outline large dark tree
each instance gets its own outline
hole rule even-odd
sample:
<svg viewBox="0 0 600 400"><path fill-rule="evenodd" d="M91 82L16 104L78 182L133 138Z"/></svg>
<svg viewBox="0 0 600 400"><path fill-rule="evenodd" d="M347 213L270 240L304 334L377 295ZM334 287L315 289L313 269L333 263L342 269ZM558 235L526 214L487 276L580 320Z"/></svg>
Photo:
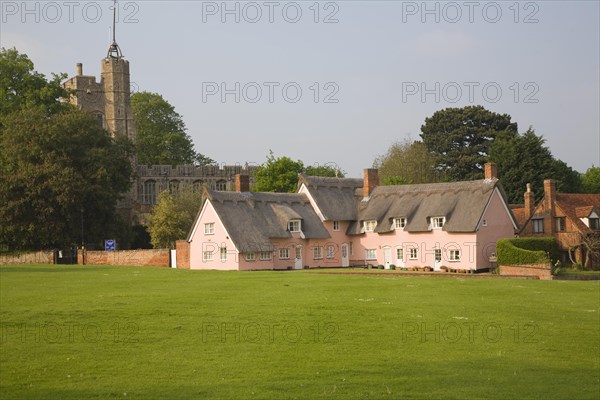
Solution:
<svg viewBox="0 0 600 400"><path fill-rule="evenodd" d="M74 109L50 115L39 109L24 109L7 115L0 130L0 174L3 178L0 187L0 243L10 249L34 249L64 246L80 242L83 222L84 240L89 242L106 238L118 223L115 208L118 198L130 188L131 165L129 158L132 153L131 145L124 139L112 140L93 117L82 111Z"/></svg>
<svg viewBox="0 0 600 400"><path fill-rule="evenodd" d="M189 164L206 165L215 161L195 151L191 137L187 134L185 124L180 114L175 111L174 107L159 94L147 92L138 92L131 95L131 105L134 116L137 131L136 144L137 160L139 164L147 164L174 165Z"/></svg>
<svg viewBox="0 0 600 400"><path fill-rule="evenodd" d="M579 174L563 162L553 157L542 136L537 136L531 128L522 135L517 135L496 140L490 148L490 160L497 164L499 175L510 202L515 203L522 203L527 183L531 183L538 198L543 195L543 180L548 179L554 179L557 184L557 190L566 193L578 193L581 189Z"/></svg>
<svg viewBox="0 0 600 400"><path fill-rule="evenodd" d="M431 117L427 118L421 128L421 138L428 150L435 158L437 167L448 181L478 179L482 177L483 166L487 160L490 146L496 138L506 136L510 137L517 134L517 124L512 122L510 115L493 113L481 106L469 106L462 108L449 108L435 112Z"/></svg>

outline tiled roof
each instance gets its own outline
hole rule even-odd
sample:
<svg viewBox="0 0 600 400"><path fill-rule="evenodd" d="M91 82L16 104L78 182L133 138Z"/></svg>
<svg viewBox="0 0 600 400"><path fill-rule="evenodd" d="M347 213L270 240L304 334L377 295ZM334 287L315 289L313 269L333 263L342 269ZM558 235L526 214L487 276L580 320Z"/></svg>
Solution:
<svg viewBox="0 0 600 400"><path fill-rule="evenodd" d="M580 232L591 232L590 228L586 226L580 218L586 218L590 215L592 211L600 212L600 194L571 194L557 193L555 199L555 203L576 226Z"/></svg>

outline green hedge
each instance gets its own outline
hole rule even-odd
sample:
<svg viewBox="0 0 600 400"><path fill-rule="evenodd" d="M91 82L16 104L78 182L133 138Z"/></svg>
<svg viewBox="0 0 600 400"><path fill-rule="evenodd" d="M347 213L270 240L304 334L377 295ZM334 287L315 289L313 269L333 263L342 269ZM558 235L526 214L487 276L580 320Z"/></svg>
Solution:
<svg viewBox="0 0 600 400"><path fill-rule="evenodd" d="M497 243L497 259L498 265L513 265L550 263L554 260L558 259L557 246L555 238L551 237L544 237L542 238L522 238L500 239Z"/></svg>

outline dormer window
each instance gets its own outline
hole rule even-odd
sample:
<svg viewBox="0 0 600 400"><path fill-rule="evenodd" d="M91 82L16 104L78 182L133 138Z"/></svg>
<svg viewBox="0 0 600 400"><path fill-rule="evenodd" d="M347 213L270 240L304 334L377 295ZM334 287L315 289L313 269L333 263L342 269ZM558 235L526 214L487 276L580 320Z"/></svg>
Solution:
<svg viewBox="0 0 600 400"><path fill-rule="evenodd" d="M297 219L296 220L292 220L288 222L288 230L291 232L301 232L301 220Z"/></svg>
<svg viewBox="0 0 600 400"><path fill-rule="evenodd" d="M402 230L405 228L406 224L406 218L394 218L394 229L398 230Z"/></svg>
<svg viewBox="0 0 600 400"><path fill-rule="evenodd" d="M377 221L375 220L367 220L363 222L364 226L364 231L367 232L373 232L375 229L377 225Z"/></svg>
<svg viewBox="0 0 600 400"><path fill-rule="evenodd" d="M589 218L589 228L592 230L599 230L600 228L600 219L598 218Z"/></svg>
<svg viewBox="0 0 600 400"><path fill-rule="evenodd" d="M431 220L431 228L434 229L440 229L444 226L445 222L445 217L432 217Z"/></svg>

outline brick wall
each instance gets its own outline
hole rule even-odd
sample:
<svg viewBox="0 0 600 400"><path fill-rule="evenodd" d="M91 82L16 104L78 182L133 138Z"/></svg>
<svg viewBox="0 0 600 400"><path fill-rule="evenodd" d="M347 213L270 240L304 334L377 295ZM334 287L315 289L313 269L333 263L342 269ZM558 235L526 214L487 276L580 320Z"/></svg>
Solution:
<svg viewBox="0 0 600 400"><path fill-rule="evenodd" d="M50 250L51 251L43 251L22 253L16 254L0 255L0 265L7 264L55 264L54 255L54 251Z"/></svg>
<svg viewBox="0 0 600 400"><path fill-rule="evenodd" d="M107 265L130 266L148 266L169 267L170 263L170 249L152 249L150 250L135 250L113 251L85 251L84 257L86 265Z"/></svg>
<svg viewBox="0 0 600 400"><path fill-rule="evenodd" d="M499 267L500 271L500 275L527 276L537 276L541 280L552 280L551 267L549 264L532 264L530 265L502 266Z"/></svg>
<svg viewBox="0 0 600 400"><path fill-rule="evenodd" d="M184 240L179 240L181 241L176 241L176 261L178 269L190 269L190 243Z"/></svg>

